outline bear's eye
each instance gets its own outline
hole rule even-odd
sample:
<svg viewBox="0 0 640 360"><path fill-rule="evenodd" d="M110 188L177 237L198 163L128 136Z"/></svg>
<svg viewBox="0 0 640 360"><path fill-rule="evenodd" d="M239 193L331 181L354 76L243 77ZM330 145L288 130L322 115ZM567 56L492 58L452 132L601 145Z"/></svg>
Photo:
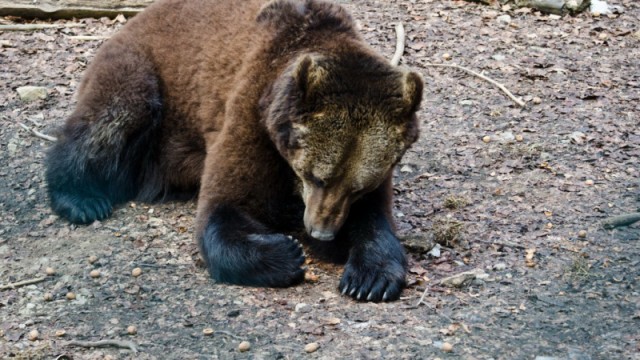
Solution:
<svg viewBox="0 0 640 360"><path fill-rule="evenodd" d="M326 183L324 180L320 179L312 174L310 173L305 175L307 181L311 182L315 186L319 188L323 188L326 187Z"/></svg>

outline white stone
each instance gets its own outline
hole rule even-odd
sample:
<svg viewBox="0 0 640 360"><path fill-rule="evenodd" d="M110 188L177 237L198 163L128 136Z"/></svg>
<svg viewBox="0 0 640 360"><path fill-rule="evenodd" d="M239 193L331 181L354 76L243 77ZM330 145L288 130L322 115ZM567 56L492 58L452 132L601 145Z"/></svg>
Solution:
<svg viewBox="0 0 640 360"><path fill-rule="evenodd" d="M29 102L40 99L46 99L48 94L46 87L32 86L24 86L22 87L18 87L16 90L21 99L26 102Z"/></svg>
<svg viewBox="0 0 640 360"><path fill-rule="evenodd" d="M499 16L495 19L499 22L497 23L505 24L509 24L511 21L511 16L506 14L504 15Z"/></svg>

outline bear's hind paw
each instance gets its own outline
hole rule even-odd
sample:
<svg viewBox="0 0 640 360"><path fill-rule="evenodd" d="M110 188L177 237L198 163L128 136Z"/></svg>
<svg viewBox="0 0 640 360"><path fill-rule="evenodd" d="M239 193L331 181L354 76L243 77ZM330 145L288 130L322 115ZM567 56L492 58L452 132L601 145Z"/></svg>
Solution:
<svg viewBox="0 0 640 360"><path fill-rule="evenodd" d="M107 198L98 196L88 197L83 197L79 195L57 194L52 194L51 198L53 210L58 214L67 219L71 222L77 224L88 224L98 220L106 219L113 211L112 204Z"/></svg>

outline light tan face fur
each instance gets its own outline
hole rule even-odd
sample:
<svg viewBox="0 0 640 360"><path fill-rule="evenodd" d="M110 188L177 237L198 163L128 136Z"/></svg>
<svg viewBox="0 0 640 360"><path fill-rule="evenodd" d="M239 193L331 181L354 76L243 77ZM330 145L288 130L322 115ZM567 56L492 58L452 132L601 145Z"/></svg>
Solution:
<svg viewBox="0 0 640 360"><path fill-rule="evenodd" d="M292 130L298 139L299 148L294 151L290 164L301 181L301 192L305 205L304 223L308 233L313 237L320 240L332 240L347 218L351 205L362 196L376 189L391 174L393 167L408 147L402 126L387 121L379 114L366 112L361 115L369 117L366 122L345 121L346 112L327 112L316 114L305 125L295 124Z"/></svg>

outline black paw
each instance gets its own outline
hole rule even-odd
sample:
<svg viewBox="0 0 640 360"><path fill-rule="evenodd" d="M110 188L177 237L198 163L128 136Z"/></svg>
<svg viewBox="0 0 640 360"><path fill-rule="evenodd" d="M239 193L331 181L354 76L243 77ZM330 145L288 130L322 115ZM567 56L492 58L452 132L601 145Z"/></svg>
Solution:
<svg viewBox="0 0 640 360"><path fill-rule="evenodd" d="M80 224L89 224L96 220L101 220L106 218L113 212L112 204L107 198L99 196L90 196L86 197L79 194L78 195L55 193L51 193L52 209L58 214L73 223Z"/></svg>
<svg viewBox="0 0 640 360"><path fill-rule="evenodd" d="M340 290L343 295L348 295L357 300L362 301L371 301L376 302L397 300L406 283L405 280L406 267L404 261L391 258L384 258L380 257L367 259L366 256L359 258L350 258L346 265L339 287Z"/></svg>
<svg viewBox="0 0 640 360"><path fill-rule="evenodd" d="M249 234L244 241L237 239L233 243L214 238L205 239L203 244L210 273L215 280L219 282L251 286L274 287L286 287L294 285L303 281L305 270L301 267L306 259L301 245L295 240L282 234Z"/></svg>

